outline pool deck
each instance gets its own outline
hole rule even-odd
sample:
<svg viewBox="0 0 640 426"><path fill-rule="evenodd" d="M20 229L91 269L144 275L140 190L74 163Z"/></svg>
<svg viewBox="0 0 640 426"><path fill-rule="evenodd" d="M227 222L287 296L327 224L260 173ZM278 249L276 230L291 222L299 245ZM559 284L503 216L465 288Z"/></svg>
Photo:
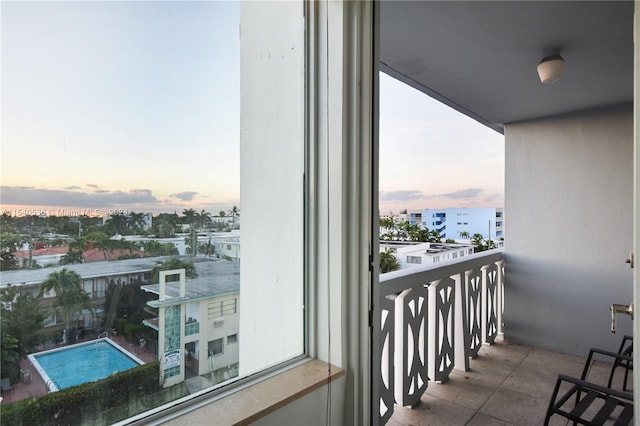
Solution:
<svg viewBox="0 0 640 426"><path fill-rule="evenodd" d="M2 404L13 402L24 399L46 395L48 393L48 389L44 381L28 359L25 359L20 362L20 368L31 372L32 379L30 383L14 383L12 391L7 391L2 394ZM144 349L140 349L137 344L128 344L123 336L113 335L108 337L126 350L146 363L156 361L156 355L148 352ZM68 345L60 345L56 347L62 347Z"/></svg>

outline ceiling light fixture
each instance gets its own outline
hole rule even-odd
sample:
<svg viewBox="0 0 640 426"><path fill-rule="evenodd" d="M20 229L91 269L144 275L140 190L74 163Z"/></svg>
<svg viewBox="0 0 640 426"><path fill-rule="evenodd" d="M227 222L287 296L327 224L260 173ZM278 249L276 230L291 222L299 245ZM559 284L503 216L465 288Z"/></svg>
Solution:
<svg viewBox="0 0 640 426"><path fill-rule="evenodd" d="M537 67L538 74L540 79L541 83L545 84L549 84L557 82L562 77L565 65L565 61L563 57L558 53L544 57L540 62Z"/></svg>

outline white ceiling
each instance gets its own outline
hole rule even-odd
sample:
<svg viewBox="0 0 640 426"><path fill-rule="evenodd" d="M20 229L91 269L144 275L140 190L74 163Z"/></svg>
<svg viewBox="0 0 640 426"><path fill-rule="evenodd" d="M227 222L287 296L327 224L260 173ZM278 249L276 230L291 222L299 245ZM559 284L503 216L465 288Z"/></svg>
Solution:
<svg viewBox="0 0 640 426"><path fill-rule="evenodd" d="M502 132L503 124L582 110L630 102L633 98L633 1L401 1L385 0L380 3L380 54L381 70ZM564 78L555 84L541 85L535 68L542 57L558 46L566 62Z"/></svg>

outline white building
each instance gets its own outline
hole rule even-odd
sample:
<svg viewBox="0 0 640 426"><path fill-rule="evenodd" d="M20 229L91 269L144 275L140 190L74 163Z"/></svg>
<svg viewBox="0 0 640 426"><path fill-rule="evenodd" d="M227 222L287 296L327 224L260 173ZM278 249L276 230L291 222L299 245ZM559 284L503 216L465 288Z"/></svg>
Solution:
<svg viewBox="0 0 640 426"><path fill-rule="evenodd" d="M239 325L239 303L240 299L239 264L235 262L213 260L194 264L199 277L186 279L184 269L167 271L161 271L158 284L142 286L143 290L157 294L158 300L147 302L149 306L158 310L158 317L144 321L144 324L158 332L158 358L161 362L161 371L165 387L181 382L190 377L212 374L203 378L211 380L210 386L238 375L239 347L238 341ZM178 275L179 281L166 281L168 276Z"/></svg>
<svg viewBox="0 0 640 426"><path fill-rule="evenodd" d="M476 233L480 234L486 239L498 240L504 237L504 210L501 208L451 208L447 209L424 209L422 212L422 226L431 230L438 230L442 239L460 239L460 234L466 232L470 237Z"/></svg>
<svg viewBox="0 0 640 426"><path fill-rule="evenodd" d="M443 262L459 260L464 257L474 253L474 246L469 244L423 243L391 242L384 242L380 241L380 251L389 249L393 252L400 264L400 269L404 269Z"/></svg>

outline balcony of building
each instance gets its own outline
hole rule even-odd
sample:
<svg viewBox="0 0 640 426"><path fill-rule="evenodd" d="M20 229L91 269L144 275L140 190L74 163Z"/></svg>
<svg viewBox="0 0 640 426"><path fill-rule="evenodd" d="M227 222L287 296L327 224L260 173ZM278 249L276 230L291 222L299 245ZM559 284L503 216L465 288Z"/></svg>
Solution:
<svg viewBox="0 0 640 426"><path fill-rule="evenodd" d="M502 248L468 256L464 261L440 264L383 274L380 278L382 312L379 333L381 345L376 348L374 363L380 373L379 403L380 423L395 425L432 424L507 425L542 424L559 373L580 378L589 352L572 354L509 341L503 336L508 323L504 324L505 297L509 280L505 273L505 257ZM606 387L612 366L610 360L597 358L589 369L588 380ZM624 370L616 370L613 387L621 390ZM562 418L552 418L551 424L562 424ZM615 351L617 347L606 348Z"/></svg>

